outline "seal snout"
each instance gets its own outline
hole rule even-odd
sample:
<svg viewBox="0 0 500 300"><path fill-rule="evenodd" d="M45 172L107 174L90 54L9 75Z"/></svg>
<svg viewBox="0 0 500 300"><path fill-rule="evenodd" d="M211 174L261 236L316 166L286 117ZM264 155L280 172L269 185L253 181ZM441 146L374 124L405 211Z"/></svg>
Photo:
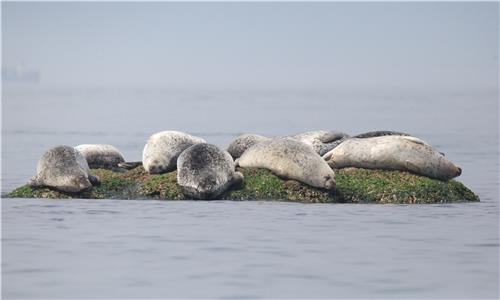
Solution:
<svg viewBox="0 0 500 300"><path fill-rule="evenodd" d="M462 172L462 169L461 168L457 166L457 169L456 176L460 176Z"/></svg>
<svg viewBox="0 0 500 300"><path fill-rule="evenodd" d="M335 189L336 185L335 179L330 176L326 176L325 179L325 187L327 190L331 190Z"/></svg>
<svg viewBox="0 0 500 300"><path fill-rule="evenodd" d="M77 186L80 191L89 190L92 186L92 185L88 179L81 177L83 178L79 178L76 183Z"/></svg>

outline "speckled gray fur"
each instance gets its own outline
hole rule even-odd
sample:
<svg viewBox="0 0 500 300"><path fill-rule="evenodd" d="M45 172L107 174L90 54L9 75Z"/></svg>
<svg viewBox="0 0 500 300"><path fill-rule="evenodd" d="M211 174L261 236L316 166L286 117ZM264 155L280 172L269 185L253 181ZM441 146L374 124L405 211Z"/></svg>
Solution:
<svg viewBox="0 0 500 300"><path fill-rule="evenodd" d="M243 179L243 175L239 172L235 172L235 165L233 160L229 153L211 144L202 143L194 145L182 152L177 161L177 181L185 196L197 199L213 199L225 192L231 185L241 183Z"/></svg>
<svg viewBox="0 0 500 300"><path fill-rule="evenodd" d="M151 136L145 146L143 152L143 158L142 160L144 169L151 174L156 174L168 172L175 170L177 162L177 159L183 151L193 145L201 143L205 143L205 140L182 132L174 131L164 131L162 132L156 133Z"/></svg>
<svg viewBox="0 0 500 300"><path fill-rule="evenodd" d="M373 131L367 132L353 136L355 138L366 138L382 136L388 136L392 135L401 136L410 136L410 134L405 133L396 131L392 131L382 130L380 131Z"/></svg>
<svg viewBox="0 0 500 300"><path fill-rule="evenodd" d="M91 188L92 184L99 184L99 178L90 174L90 170L87 162L80 152L70 146L57 146L45 152L40 159L37 166L37 175L30 180L28 184L33 187L42 186L50 187L65 192L79 192Z"/></svg>
<svg viewBox="0 0 500 300"><path fill-rule="evenodd" d="M117 168L119 163L123 163L125 161L122 155L118 149L111 145L105 144L83 144L75 147L83 156L86 160L90 168L96 168L109 169L113 170Z"/></svg>
<svg viewBox="0 0 500 300"><path fill-rule="evenodd" d="M261 135L255 134L242 134L234 140L230 144L227 149L228 153L235 159L239 158L246 150L255 144L264 141L271 139L269 138Z"/></svg>
<svg viewBox="0 0 500 300"><path fill-rule="evenodd" d="M321 156L332 149L336 146L342 141L349 136L345 133L338 131L334 131L318 130L316 131L310 131L293 135L287 136L286 137L300 141L309 145Z"/></svg>

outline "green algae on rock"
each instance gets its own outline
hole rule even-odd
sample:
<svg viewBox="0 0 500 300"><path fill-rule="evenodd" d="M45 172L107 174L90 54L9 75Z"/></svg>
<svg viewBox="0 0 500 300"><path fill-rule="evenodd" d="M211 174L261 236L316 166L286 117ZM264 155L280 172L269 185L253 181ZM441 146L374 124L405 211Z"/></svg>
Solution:
<svg viewBox="0 0 500 300"><path fill-rule="evenodd" d="M227 200L259 200L290 201L312 203L333 203L337 202L358 203L438 203L468 201L479 201L478 197L469 189L459 182L455 180L445 182L401 171L374 170L351 168L341 169L336 171L337 190L333 193L325 190L314 188L292 180L283 179L264 169L238 169L245 177L242 186L224 193L220 198ZM102 183L88 191L73 194L56 191L48 188L34 188L24 185L10 192L6 197L19 198L64 198L109 199L153 199L176 200L186 199L177 183L175 171L170 173L150 175L141 166L123 173L100 169L92 169L93 173L100 177Z"/></svg>

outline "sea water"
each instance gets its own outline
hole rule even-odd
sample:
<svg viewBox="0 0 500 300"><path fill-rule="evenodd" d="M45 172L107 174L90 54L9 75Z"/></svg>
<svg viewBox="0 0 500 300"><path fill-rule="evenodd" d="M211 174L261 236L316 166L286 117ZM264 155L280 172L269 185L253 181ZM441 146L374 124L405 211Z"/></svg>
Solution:
<svg viewBox="0 0 500 300"><path fill-rule="evenodd" d="M318 129L340 130L352 134L373 130L395 130L408 132L429 142L464 170L458 179L479 195L482 202L426 205L311 204L269 202L195 201L2 199L2 298L115 298L138 297L189 298L402 298L474 298L499 296L499 203L498 94L474 91L452 92L430 91L340 91L336 90L294 91L241 91L138 89L69 89L12 88L3 90L2 111L2 189L5 193L24 183L35 173L36 163L45 150L59 144L109 143L120 149L128 161L140 160L143 146L150 134L164 130L181 130L197 135L223 148L239 134L249 132L272 136Z"/></svg>

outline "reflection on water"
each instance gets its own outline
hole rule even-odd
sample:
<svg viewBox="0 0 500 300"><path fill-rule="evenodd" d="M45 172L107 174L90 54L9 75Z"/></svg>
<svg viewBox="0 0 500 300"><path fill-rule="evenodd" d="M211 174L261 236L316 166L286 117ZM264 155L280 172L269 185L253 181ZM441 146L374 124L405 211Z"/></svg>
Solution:
<svg viewBox="0 0 500 300"><path fill-rule="evenodd" d="M391 129L410 132L430 142L465 170L459 180L479 194L482 203L424 205L341 205L262 202L189 201L179 202L151 201L2 199L2 282L4 298L52 298L197 297L243 298L272 297L289 298L376 297L381 298L426 297L498 297L498 105L496 98L486 95L416 95L374 94L354 95L331 92L173 92L157 90L128 91L24 91L6 90L3 97L2 168L2 189L8 191L21 184L34 174L37 160L45 149L58 144L111 143L118 147L128 160L139 160L143 146L149 135L159 130L176 129L194 133L222 147L241 132L253 132L269 135L282 135L313 129L337 129L353 134L374 129Z"/></svg>

